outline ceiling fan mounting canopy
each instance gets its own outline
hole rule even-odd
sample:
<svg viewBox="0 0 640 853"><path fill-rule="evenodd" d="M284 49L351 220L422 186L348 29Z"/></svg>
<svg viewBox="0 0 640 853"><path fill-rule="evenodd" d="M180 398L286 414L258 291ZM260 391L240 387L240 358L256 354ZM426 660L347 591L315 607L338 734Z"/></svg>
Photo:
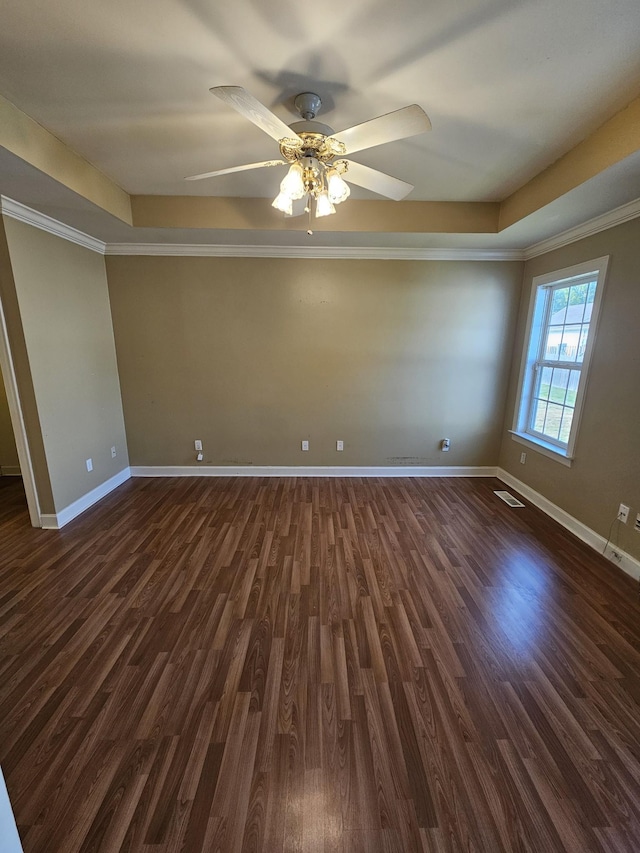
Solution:
<svg viewBox="0 0 640 853"><path fill-rule="evenodd" d="M320 110L322 103L320 96L314 93L308 92L297 94L294 103L296 109L302 118L308 121L313 120Z"/></svg>

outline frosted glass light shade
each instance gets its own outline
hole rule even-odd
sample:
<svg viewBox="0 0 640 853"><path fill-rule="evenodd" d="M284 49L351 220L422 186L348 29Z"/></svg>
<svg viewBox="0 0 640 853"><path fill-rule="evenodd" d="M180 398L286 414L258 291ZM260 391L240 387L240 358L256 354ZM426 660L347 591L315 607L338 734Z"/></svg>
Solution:
<svg viewBox="0 0 640 853"><path fill-rule="evenodd" d="M350 189L348 185L338 173L335 169L330 169L327 174L328 192L329 198L332 203L337 204L346 200L350 194Z"/></svg>
<svg viewBox="0 0 640 853"><path fill-rule="evenodd" d="M281 191L272 203L273 207L282 212L289 215L292 215L292 200L290 196Z"/></svg>
<svg viewBox="0 0 640 853"><path fill-rule="evenodd" d="M281 192L287 195L293 200L297 200L303 198L306 192L303 179L303 171L302 166L298 163L293 163L282 181L280 187Z"/></svg>
<svg viewBox="0 0 640 853"><path fill-rule="evenodd" d="M335 208L331 201L327 192L323 191L316 197L316 210L315 214L316 218L329 215L335 213Z"/></svg>

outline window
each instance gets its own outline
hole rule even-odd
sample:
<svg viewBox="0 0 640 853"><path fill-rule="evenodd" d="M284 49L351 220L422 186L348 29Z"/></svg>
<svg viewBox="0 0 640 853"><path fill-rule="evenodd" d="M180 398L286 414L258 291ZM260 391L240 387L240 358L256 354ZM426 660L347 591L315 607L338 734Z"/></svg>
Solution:
<svg viewBox="0 0 640 853"><path fill-rule="evenodd" d="M598 314L608 259L604 257L572 267L534 278L525 341L525 350L521 372L513 433L513 439L533 446L536 450L570 464L575 444Z"/></svg>

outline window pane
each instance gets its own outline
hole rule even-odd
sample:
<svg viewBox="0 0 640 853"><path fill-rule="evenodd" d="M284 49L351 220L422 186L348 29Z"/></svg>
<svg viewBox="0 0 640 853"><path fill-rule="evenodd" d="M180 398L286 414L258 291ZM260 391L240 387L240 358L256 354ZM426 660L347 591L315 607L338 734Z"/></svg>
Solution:
<svg viewBox="0 0 640 853"><path fill-rule="evenodd" d="M566 369L557 369L557 368L552 371L553 375L549 398L553 402L563 404L565 400L570 371Z"/></svg>
<svg viewBox="0 0 640 853"><path fill-rule="evenodd" d="M547 403L540 400L535 400L532 413L531 424L531 428L536 431L541 433L543 432L545 417L546 415Z"/></svg>
<svg viewBox="0 0 640 853"><path fill-rule="evenodd" d="M573 323L582 322L584 317L586 301L588 292L588 283L575 285L570 288L568 309L565 323Z"/></svg>
<svg viewBox="0 0 640 853"><path fill-rule="evenodd" d="M568 441L574 412L574 408L565 407L563 412L560 430L560 440L566 444Z"/></svg>
<svg viewBox="0 0 640 853"><path fill-rule="evenodd" d="M579 380L581 375L579 370L572 370L571 369L567 388L566 405L574 406L576 398Z"/></svg>
<svg viewBox="0 0 640 853"><path fill-rule="evenodd" d="M553 368L544 366L540 372L539 370L540 380L540 384L536 394L534 395L544 400L548 400L552 382Z"/></svg>
<svg viewBox="0 0 640 853"><path fill-rule="evenodd" d="M577 359L575 360L582 362L586 348L587 338L589 330L589 326L585 324L581 328L579 341L578 348Z"/></svg>
<svg viewBox="0 0 640 853"><path fill-rule="evenodd" d="M557 361L559 358L560 346L562 339L562 325L548 328L545 340L545 346L543 355L543 359L547 361Z"/></svg>
<svg viewBox="0 0 640 853"><path fill-rule="evenodd" d="M570 287L564 287L553 290L553 295L549 325L561 325L565 323L566 308L568 307Z"/></svg>
<svg viewBox="0 0 640 853"><path fill-rule="evenodd" d="M563 330L559 350L559 360L566 361L576 361L579 346L581 325L566 325ZM572 309L577 306L571 306Z"/></svg>
<svg viewBox="0 0 640 853"><path fill-rule="evenodd" d="M556 440L558 439L559 435L563 411L563 407L553 403L547 404L547 409L544 424L542 431L544 435Z"/></svg>

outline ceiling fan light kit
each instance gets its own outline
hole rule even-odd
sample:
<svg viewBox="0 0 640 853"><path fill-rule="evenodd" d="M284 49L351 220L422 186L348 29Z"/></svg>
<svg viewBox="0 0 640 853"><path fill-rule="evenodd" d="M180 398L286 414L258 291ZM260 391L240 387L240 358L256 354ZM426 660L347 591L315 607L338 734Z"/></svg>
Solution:
<svg viewBox="0 0 640 853"><path fill-rule="evenodd" d="M353 161L342 159L349 153L415 135L431 129L429 118L418 105L411 105L335 134L333 129L314 120L322 104L318 94L308 92L299 94L294 103L303 120L288 126L243 88L235 86L212 87L211 92L231 106L278 142L283 160L271 160L191 176L186 180L198 180L238 171L290 164L289 169L280 185L280 191L272 203L273 207L289 216L293 215L293 202L306 198L305 212L310 214L314 205L316 219L335 213L335 206L345 201L350 195L349 181L391 199L401 200L413 189L412 185Z"/></svg>
<svg viewBox="0 0 640 853"><path fill-rule="evenodd" d="M307 197L307 208L315 201L315 218L335 213L335 206L348 198L350 190L347 184L341 177L335 164L328 167L315 156L306 154L293 162L280 185L280 191L271 206L290 216L292 215L293 202ZM344 172L349 167L344 162Z"/></svg>

